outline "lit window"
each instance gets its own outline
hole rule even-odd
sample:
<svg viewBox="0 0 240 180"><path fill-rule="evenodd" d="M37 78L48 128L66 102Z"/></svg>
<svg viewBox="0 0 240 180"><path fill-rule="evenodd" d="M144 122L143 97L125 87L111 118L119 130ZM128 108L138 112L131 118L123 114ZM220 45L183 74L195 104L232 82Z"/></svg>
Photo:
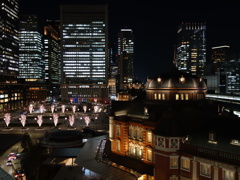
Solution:
<svg viewBox="0 0 240 180"><path fill-rule="evenodd" d="M200 175L210 177L211 175L211 166L210 165L201 163L200 166Z"/></svg>
<svg viewBox="0 0 240 180"><path fill-rule="evenodd" d="M178 157L177 156L173 156L171 157L170 158L170 169L177 169L178 167Z"/></svg>
<svg viewBox="0 0 240 180"><path fill-rule="evenodd" d="M170 180L178 180L178 177L176 175L172 175L170 178ZM182 178L181 177L181 179L182 179Z"/></svg>
<svg viewBox="0 0 240 180"><path fill-rule="evenodd" d="M118 125L120 124L116 125L116 135L120 135L120 125Z"/></svg>
<svg viewBox="0 0 240 180"><path fill-rule="evenodd" d="M157 99L157 94L154 94L154 99Z"/></svg>
<svg viewBox="0 0 240 180"><path fill-rule="evenodd" d="M230 170L224 169L223 168L222 176L222 180L234 180L235 178L234 173L235 175L235 172Z"/></svg>
<svg viewBox="0 0 240 180"><path fill-rule="evenodd" d="M151 143L152 141L152 132L151 131L147 131L147 142Z"/></svg>
<svg viewBox="0 0 240 180"><path fill-rule="evenodd" d="M148 161L152 161L152 151L151 147L148 147L147 150L147 159Z"/></svg>
<svg viewBox="0 0 240 180"><path fill-rule="evenodd" d="M186 170L188 170L189 172L190 168L190 162L189 158L183 158L185 157L181 158L181 169Z"/></svg>
<svg viewBox="0 0 240 180"><path fill-rule="evenodd" d="M185 100L189 100L189 98L188 94L185 94Z"/></svg>
<svg viewBox="0 0 240 180"><path fill-rule="evenodd" d="M184 94L181 94L181 100L184 100Z"/></svg>
<svg viewBox="0 0 240 180"><path fill-rule="evenodd" d="M165 94L162 94L162 100L165 100Z"/></svg>
<svg viewBox="0 0 240 180"><path fill-rule="evenodd" d="M158 99L161 100L161 94L158 94Z"/></svg>
<svg viewBox="0 0 240 180"><path fill-rule="evenodd" d="M179 100L179 94L176 94L176 100Z"/></svg>
<svg viewBox="0 0 240 180"><path fill-rule="evenodd" d="M116 143L116 150L119 151L120 151L120 140L117 140Z"/></svg>

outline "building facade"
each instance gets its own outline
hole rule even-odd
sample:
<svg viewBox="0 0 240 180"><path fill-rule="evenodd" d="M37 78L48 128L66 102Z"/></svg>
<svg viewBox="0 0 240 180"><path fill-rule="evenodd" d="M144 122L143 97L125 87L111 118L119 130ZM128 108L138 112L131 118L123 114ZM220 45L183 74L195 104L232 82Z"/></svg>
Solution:
<svg viewBox="0 0 240 180"><path fill-rule="evenodd" d="M44 27L44 32L43 36L44 42L43 46L44 50L44 54L45 72L45 81L47 85L50 85L48 101L52 101L57 99L60 95L60 91L59 90L61 77L60 74L60 40L59 29L60 23L57 21L46 20L46 24Z"/></svg>
<svg viewBox="0 0 240 180"><path fill-rule="evenodd" d="M40 22L39 18L35 15L20 15L19 41L19 74L18 78L20 79L24 79L24 81L32 84L35 83L44 83L44 69L43 48L43 41L41 31Z"/></svg>
<svg viewBox="0 0 240 180"><path fill-rule="evenodd" d="M145 95L140 96L132 101L127 101L123 102L119 101L112 102L112 112L109 118L109 136L111 143L111 152L108 156L115 166L123 168L131 173L139 179L147 180L151 179L162 180L186 180L197 179L201 180L210 179L225 179L238 180L240 164L238 160L240 154L238 152L239 148L238 143L240 137L237 132L237 127L233 129L232 124L238 123L239 118L233 114L225 111L219 103L206 100L207 87L203 79L180 71L175 70L162 74L148 80ZM134 162L138 162L138 166L133 167ZM128 162L127 163L121 162L121 158ZM111 154L117 155L117 158Z"/></svg>
<svg viewBox="0 0 240 180"><path fill-rule="evenodd" d="M134 56L134 37L133 30L131 29L121 29L119 33L118 31L118 47L119 65L119 77L120 89L122 90L126 90L129 83L132 83L134 79L134 70L133 66Z"/></svg>
<svg viewBox="0 0 240 180"><path fill-rule="evenodd" d="M178 38L177 42L176 51L176 67L180 70L191 74L200 76L204 75L204 70L206 63L206 23L183 23L179 25L177 33Z"/></svg>
<svg viewBox="0 0 240 180"><path fill-rule="evenodd" d="M24 91L26 86L21 85L18 81L17 77L19 73L19 32L19 4L18 0L2 0L0 6L1 9L0 14L0 113L2 113L18 109L24 105L26 101L26 97Z"/></svg>
<svg viewBox="0 0 240 180"><path fill-rule="evenodd" d="M62 5L61 8L61 46L62 73L61 86L61 98L68 101L72 98L78 102L91 101L104 101L108 100L108 88L107 84L108 70L108 9L107 5Z"/></svg>

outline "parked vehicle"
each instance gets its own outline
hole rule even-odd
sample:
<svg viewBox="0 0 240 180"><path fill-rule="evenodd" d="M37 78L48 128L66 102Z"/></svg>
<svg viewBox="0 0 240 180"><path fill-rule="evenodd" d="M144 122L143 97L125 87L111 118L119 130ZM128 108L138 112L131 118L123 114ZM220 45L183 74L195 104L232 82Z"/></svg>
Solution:
<svg viewBox="0 0 240 180"><path fill-rule="evenodd" d="M12 166L12 161L11 160L7 160L6 163L7 166Z"/></svg>

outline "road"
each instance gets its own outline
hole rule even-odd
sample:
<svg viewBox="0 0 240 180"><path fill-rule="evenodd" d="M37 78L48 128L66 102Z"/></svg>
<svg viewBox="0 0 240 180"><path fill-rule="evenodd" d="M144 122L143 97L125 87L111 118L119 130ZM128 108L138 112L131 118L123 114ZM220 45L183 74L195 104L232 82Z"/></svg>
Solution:
<svg viewBox="0 0 240 180"><path fill-rule="evenodd" d="M7 150L0 158L1 168L7 172L14 177L14 173L15 174L12 166L7 166L6 163L7 159L8 161L8 157L9 153L14 152L18 152L16 153L22 152L21 143L19 142L17 143Z"/></svg>
<svg viewBox="0 0 240 180"><path fill-rule="evenodd" d="M39 128L37 121L37 115L40 115L38 114L31 114L27 115L27 119L26 124L24 129L19 119L19 115L18 113L14 113L12 114L11 115L11 119L8 130L6 124L2 117L0 117L0 130L2 134L23 134L26 132L29 134L33 142L34 143L48 131L53 128L54 128L53 115L52 113L43 113L43 121L42 128ZM85 113L79 112L74 114L74 123L73 126L74 126L76 130L81 130L86 127L86 122L83 117L89 116L91 121L90 120L89 127L90 127L97 130L108 130L108 116L104 113ZM18 152L21 152L21 145L19 141L18 143L14 145L10 148L0 157L0 162L2 170L3 169L11 175L13 175L13 170L12 166L6 166L6 163L8 155L13 149L18 149ZM59 117L57 126L62 130L67 130L69 127L70 122L69 121L69 115L73 114L74 113L69 112L64 114L59 112Z"/></svg>

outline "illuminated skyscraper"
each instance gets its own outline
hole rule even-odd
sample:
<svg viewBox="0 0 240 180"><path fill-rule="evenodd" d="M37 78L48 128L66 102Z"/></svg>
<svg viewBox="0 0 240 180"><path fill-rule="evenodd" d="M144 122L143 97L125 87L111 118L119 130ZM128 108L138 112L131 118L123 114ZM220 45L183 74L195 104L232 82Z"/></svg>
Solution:
<svg viewBox="0 0 240 180"><path fill-rule="evenodd" d="M18 35L19 27L19 7L18 0L1 0L0 7L0 66L0 113L7 112L18 109L24 105L26 100L24 94L25 87L17 82L17 78L19 71L18 60L19 62L19 39Z"/></svg>
<svg viewBox="0 0 240 180"><path fill-rule="evenodd" d="M43 44L39 21L38 17L35 15L21 15L20 18L20 24L19 37L20 41L19 50L19 78L23 79L27 82L32 83L39 83L39 82L43 83L44 81L44 70L43 49Z"/></svg>
<svg viewBox="0 0 240 180"><path fill-rule="evenodd" d="M108 56L108 13L107 5L62 5L60 10L61 18L61 47L62 73L61 94L63 100L78 101L105 101L108 96L107 94Z"/></svg>
<svg viewBox="0 0 240 180"><path fill-rule="evenodd" d="M56 26L52 25L57 23L58 22L47 20L47 24L44 27L44 52L45 72L45 79L47 84L58 84L60 83L59 68L59 62L60 56L59 58L60 48L60 41L58 29L56 29Z"/></svg>
<svg viewBox="0 0 240 180"><path fill-rule="evenodd" d="M18 59L19 45L18 30L19 18L18 13L19 11L18 0L1 0L0 7L1 8L0 13L0 78L0 82L4 83L8 82L9 83L14 83L18 74Z"/></svg>
<svg viewBox="0 0 240 180"><path fill-rule="evenodd" d="M176 52L177 50L176 58L176 62L175 62L178 69L179 70L189 73L193 75L203 76L204 74L204 70L206 63L206 36L205 38L206 30L206 23L183 23L179 26L178 31L178 42Z"/></svg>
<svg viewBox="0 0 240 180"><path fill-rule="evenodd" d="M59 30L60 22L57 20L48 20L45 22L44 29L43 37L44 41L43 46L44 50L45 76L45 81L49 91L49 95L47 99L48 100L50 101L55 100L59 97L60 93L59 87L60 85L60 78L61 80L60 73L60 37Z"/></svg>
<svg viewBox="0 0 240 180"><path fill-rule="evenodd" d="M133 61L134 55L134 37L132 29L121 29L121 30L118 34L118 55L120 56L119 65L119 69L120 85L120 89L126 89L127 85L133 81L134 77Z"/></svg>

